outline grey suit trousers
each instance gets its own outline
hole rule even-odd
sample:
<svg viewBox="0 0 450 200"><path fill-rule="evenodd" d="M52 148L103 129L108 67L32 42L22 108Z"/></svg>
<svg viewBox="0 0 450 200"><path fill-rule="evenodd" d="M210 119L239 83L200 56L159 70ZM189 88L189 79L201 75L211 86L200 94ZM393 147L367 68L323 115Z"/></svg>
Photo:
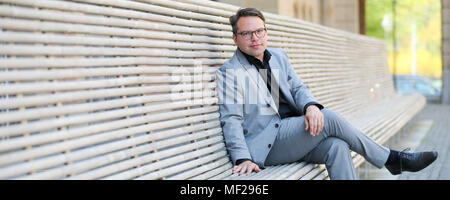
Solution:
<svg viewBox="0 0 450 200"><path fill-rule="evenodd" d="M324 127L321 133L316 136L310 136L309 131L305 131L304 116L284 118L281 122L280 129L272 148L265 162L265 165L273 165L289 163L297 161L304 161L319 164L325 164L327 168L330 178L334 180L341 179L357 179L350 152L350 150L354 151L362 156L369 162L378 168L382 168L387 160L390 150L378 144L373 140L348 122L338 114L328 109L321 109L324 116Z"/></svg>

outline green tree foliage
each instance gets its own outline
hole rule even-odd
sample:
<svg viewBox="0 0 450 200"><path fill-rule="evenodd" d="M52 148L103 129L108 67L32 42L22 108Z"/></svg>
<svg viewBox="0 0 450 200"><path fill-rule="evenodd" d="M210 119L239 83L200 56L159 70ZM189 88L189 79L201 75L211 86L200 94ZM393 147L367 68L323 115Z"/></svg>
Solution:
<svg viewBox="0 0 450 200"><path fill-rule="evenodd" d="M440 0L397 0L396 7L396 27L397 49L396 53L397 57L397 67L395 71L399 74L407 74L411 73L411 68L413 60L411 52L413 48L412 45L413 25L415 22L417 43L416 50L416 56L417 70L418 74L426 76L441 77L441 9ZM388 15L393 21L393 0L366 0L366 13L367 35L385 40L390 54L390 67L394 66L392 57L393 53L392 42L393 41L392 32L386 38L384 29L381 24L385 15Z"/></svg>

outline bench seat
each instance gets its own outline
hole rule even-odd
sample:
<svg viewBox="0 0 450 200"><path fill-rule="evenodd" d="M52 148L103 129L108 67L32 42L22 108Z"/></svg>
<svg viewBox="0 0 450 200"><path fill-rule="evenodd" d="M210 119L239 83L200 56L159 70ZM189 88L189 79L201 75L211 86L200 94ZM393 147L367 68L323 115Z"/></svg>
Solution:
<svg viewBox="0 0 450 200"><path fill-rule="evenodd" d="M384 143L389 137L393 135L404 125L409 121L412 113L417 113L425 104L425 98L421 95L412 95L410 96L398 96L392 99L381 101L377 104L372 105L363 111L347 117L352 124L364 131L371 137L375 139L379 143ZM247 179L251 180L256 179L272 179L281 180L286 179L290 180L305 179L327 179L327 173L324 165L320 165L303 162L298 162L285 165L273 166L268 167L259 173L253 173L250 175L243 175L239 176L235 174L231 175L231 163L229 168L221 174L214 177L210 177L210 179L217 179L234 180ZM353 152L352 155L356 167L364 161L362 157ZM200 176L198 177L208 178L204 176ZM386 119L391 119L387 121Z"/></svg>
<svg viewBox="0 0 450 200"><path fill-rule="evenodd" d="M328 179L324 165L315 165L302 162L270 167L259 173L241 177L231 174L232 164L225 146L219 119L219 109L214 72L236 51L228 18L239 9L235 6L211 1L195 0L142 0L124 1L118 0L98 1L88 0L66 1L50 1L0 0L0 179L136 179L141 180L168 179ZM424 107L425 101L422 95L402 96L395 92L387 60L387 54L384 41L270 13L264 13L269 34L269 47L280 48L286 52L293 68L319 102L329 109L339 113L378 142L384 143ZM353 153L355 165L362 163L363 159Z"/></svg>

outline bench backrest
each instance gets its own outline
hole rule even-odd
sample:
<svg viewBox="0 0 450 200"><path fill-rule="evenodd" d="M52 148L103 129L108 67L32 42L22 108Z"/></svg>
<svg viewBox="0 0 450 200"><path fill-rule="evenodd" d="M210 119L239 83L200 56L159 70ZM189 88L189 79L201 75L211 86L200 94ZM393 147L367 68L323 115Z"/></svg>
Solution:
<svg viewBox="0 0 450 200"><path fill-rule="evenodd" d="M207 178L228 169L231 165L224 144L220 124L214 78L215 70L231 57L235 49L228 17L237 11L238 7L209 1L187 0L172 1L162 0L146 0L128 1L112 0L40 1L18 0L0 0L0 179L66 179L163 179L170 178L183 179L196 176ZM345 115L350 115L353 111L394 93L387 63L387 55L382 41L333 29L291 18L265 13L269 32L269 46L284 49L289 56L293 67L321 103Z"/></svg>

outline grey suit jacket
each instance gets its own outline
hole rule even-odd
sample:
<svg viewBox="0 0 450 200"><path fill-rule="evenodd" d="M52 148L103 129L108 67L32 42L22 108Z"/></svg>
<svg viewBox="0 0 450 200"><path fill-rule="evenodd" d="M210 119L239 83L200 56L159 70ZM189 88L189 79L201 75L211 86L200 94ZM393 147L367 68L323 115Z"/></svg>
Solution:
<svg viewBox="0 0 450 200"><path fill-rule="evenodd" d="M262 76L260 76L255 66L251 65L240 51L236 50L232 58L224 63L216 72L217 85L219 100L220 120L223 131L227 149L231 156L233 163L240 159L251 159L261 167L264 167L264 163L275 139L278 133L280 123L281 119L278 113L278 89L274 89L278 84L282 93L284 94L287 100L299 113L303 114L303 109L306 104L316 101L305 84L304 85L291 66L286 53L280 49L269 48L267 49L272 55L269 63L273 74L272 81L272 94L270 94L264 81Z"/></svg>

